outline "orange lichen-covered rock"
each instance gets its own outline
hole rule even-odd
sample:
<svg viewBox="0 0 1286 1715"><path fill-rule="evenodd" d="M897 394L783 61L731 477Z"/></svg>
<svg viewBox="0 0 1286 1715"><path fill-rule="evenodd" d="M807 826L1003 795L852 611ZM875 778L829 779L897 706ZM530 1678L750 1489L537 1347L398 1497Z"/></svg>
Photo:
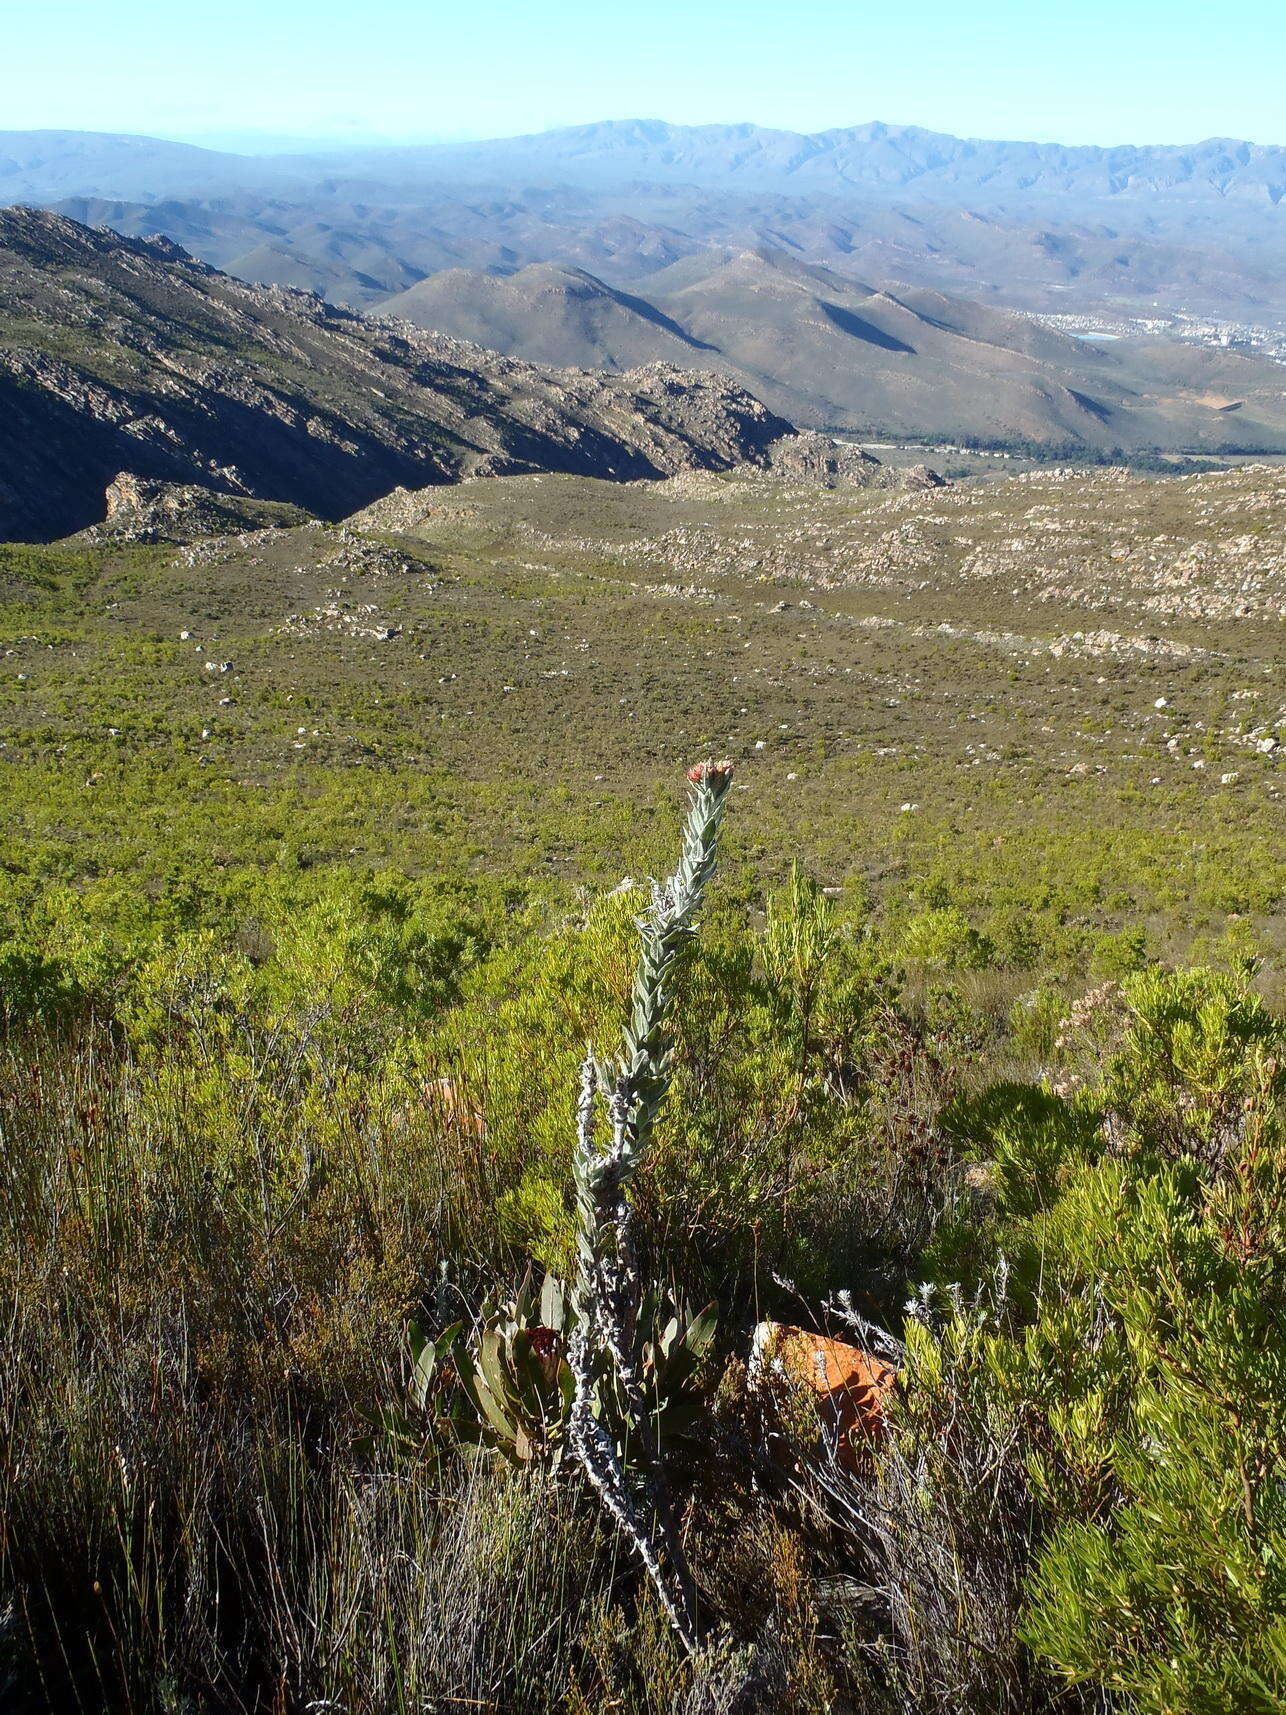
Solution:
<svg viewBox="0 0 1286 1715"><path fill-rule="evenodd" d="M853 1473L863 1466L865 1446L873 1437L883 1434L886 1427L885 1402L896 1381L897 1372L883 1360L859 1348L837 1340L783 1324L764 1321L755 1330L750 1373L753 1381L766 1382L774 1377L809 1391L814 1397L819 1416L833 1439L838 1463Z"/></svg>

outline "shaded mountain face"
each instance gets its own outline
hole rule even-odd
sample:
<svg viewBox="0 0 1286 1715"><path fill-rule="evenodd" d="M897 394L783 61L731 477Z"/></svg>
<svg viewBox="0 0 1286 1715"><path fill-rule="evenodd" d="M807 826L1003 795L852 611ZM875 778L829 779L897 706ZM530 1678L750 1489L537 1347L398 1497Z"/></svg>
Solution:
<svg viewBox="0 0 1286 1715"><path fill-rule="evenodd" d="M195 483L225 494L294 503L323 518L339 518L400 485L415 488L472 474L550 470L627 480L760 462L791 426L732 381L650 363L620 377L547 371L404 323L371 321L290 290L249 286L193 260L169 241L122 238L50 213L0 210L0 538L43 539L65 535L103 518L105 487L122 471L165 482Z"/></svg>
<svg viewBox="0 0 1286 1715"><path fill-rule="evenodd" d="M718 367L792 420L814 426L946 439L1023 440L1059 447L1185 450L1286 450L1286 370L1271 360L1187 346L1095 346L1023 317L917 287L876 288L770 250L725 257L696 253L651 276L646 295L624 293L581 271L534 266L504 279L451 271L426 280L387 302L389 312L532 359L616 368L655 358L692 368Z"/></svg>

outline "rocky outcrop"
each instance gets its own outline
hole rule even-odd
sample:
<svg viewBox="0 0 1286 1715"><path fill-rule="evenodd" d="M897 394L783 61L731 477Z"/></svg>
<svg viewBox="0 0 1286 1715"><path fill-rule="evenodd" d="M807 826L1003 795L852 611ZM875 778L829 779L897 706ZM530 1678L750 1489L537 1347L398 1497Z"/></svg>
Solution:
<svg viewBox="0 0 1286 1715"><path fill-rule="evenodd" d="M834 487L845 486L870 487L883 469L878 460L858 447L842 443L815 432L803 432L783 439L769 449L767 468L777 477Z"/></svg>
<svg viewBox="0 0 1286 1715"><path fill-rule="evenodd" d="M925 465L900 470L888 467L858 446L811 431L802 431L784 437L769 447L765 459L757 466L773 477L832 488L865 487L928 488L943 486L945 479Z"/></svg>
<svg viewBox="0 0 1286 1715"><path fill-rule="evenodd" d="M178 484L142 478L130 472L120 472L107 487L105 495L106 519L81 533L81 539L89 543L124 542L189 544L198 540L269 527L289 528L310 522L311 514L289 504L253 500L244 496L224 494L196 484Z"/></svg>
<svg viewBox="0 0 1286 1715"><path fill-rule="evenodd" d="M541 368L400 323L365 318L288 288L252 287L193 260L169 240L123 238L50 213L15 208L0 212L0 539L50 539L105 521L103 490L123 470L143 479L294 505L327 519L343 517L400 485L416 489L473 475L553 471L630 481L760 462L791 426L726 377L653 365L618 375Z"/></svg>

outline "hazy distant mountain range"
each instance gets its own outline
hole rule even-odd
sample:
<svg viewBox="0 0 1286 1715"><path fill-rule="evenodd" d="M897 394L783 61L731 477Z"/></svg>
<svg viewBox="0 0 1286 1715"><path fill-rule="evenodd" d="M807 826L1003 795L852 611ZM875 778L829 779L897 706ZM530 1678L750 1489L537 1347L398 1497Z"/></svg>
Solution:
<svg viewBox="0 0 1286 1715"><path fill-rule="evenodd" d="M967 206L1032 206L1049 202L1161 199L1196 204L1237 199L1272 208L1286 200L1286 148L1217 138L1187 146L1098 147L964 139L919 128L874 123L809 135L750 125L681 126L653 120L611 121L512 139L370 151L330 159L331 164L389 179L422 172L457 181L493 182L536 172L547 182L605 185L639 181L803 194L912 197Z"/></svg>
<svg viewBox="0 0 1286 1715"><path fill-rule="evenodd" d="M1047 208L1072 216L1090 206L1136 207L1148 223L1167 218L1161 210L1277 209L1286 201L1286 147L1219 138L1182 146L1079 146L965 139L917 128L874 123L809 135L748 125L678 126L655 120L624 120L488 141L319 153L243 156L145 137L62 131L0 132L0 195L9 200L73 194L156 199L197 188L229 187L288 190L335 177L372 184L570 185L600 189L635 184L696 186L741 192L912 201L975 208Z"/></svg>
<svg viewBox="0 0 1286 1715"><path fill-rule="evenodd" d="M1279 446L1286 370L1264 358L1164 341L1164 317L1179 312L1286 328L1286 148L1215 139L1188 147L1092 148L964 140L915 128L872 124L809 136L755 127L620 121L480 143L247 157L149 138L62 132L0 133L0 201L34 203L134 237L161 232L207 263L250 281L304 288L339 304L396 316L536 362L621 371L642 360L720 369L798 422L904 434L1164 449ZM1015 310L1153 318L1157 337L1095 346L1006 313Z"/></svg>
<svg viewBox="0 0 1286 1715"><path fill-rule="evenodd" d="M1130 236L1088 225L1043 223L926 204L909 207L659 186L596 192L573 188L493 189L426 185L415 191L328 181L301 201L263 191L229 191L148 201L85 195L34 198L74 218L140 236L160 230L208 262L250 279L315 290L335 301L368 308L436 270L460 266L501 273L545 261L583 268L625 287L689 255L769 248L864 279L903 281L1007 306L1056 311L1105 305L1148 316L1166 308L1265 322L1286 321L1286 270L1275 258L1276 215L1260 221L1267 231L1255 244L1236 238L1198 243Z"/></svg>
<svg viewBox="0 0 1286 1715"><path fill-rule="evenodd" d="M749 126L679 127L656 121L620 121L481 143L248 157L145 137L55 131L0 133L0 202L60 205L79 219L102 217L128 231L163 230L209 261L263 279L304 285L348 302L370 303L439 268L459 265L505 271L543 260L584 267L624 283L712 243L738 250L766 245L867 278L896 278L1010 304L1047 308L1071 291L1080 300L1286 319L1286 148L1215 139L1187 147L1098 148L964 140L915 128L868 125L810 136Z"/></svg>

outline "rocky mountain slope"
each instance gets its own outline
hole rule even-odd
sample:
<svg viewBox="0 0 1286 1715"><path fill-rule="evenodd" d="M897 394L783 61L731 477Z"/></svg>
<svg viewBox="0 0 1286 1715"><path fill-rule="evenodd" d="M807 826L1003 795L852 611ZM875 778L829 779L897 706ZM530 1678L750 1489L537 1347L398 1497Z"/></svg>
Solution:
<svg viewBox="0 0 1286 1715"><path fill-rule="evenodd" d="M105 486L120 472L297 505L325 518L339 517L400 485L419 487L469 474L553 470L624 479L767 460L770 446L792 427L723 375L683 373L653 364L620 376L548 371L407 325L371 321L295 292L246 285L195 261L166 240L127 239L48 213L17 209L0 212L0 537L47 538L69 533L103 518Z"/></svg>
<svg viewBox="0 0 1286 1715"><path fill-rule="evenodd" d="M1230 448L1286 451L1286 368L1265 358L1179 345L1093 344L1020 317L923 288L869 286L773 249L731 255L705 251L655 272L642 292L626 293L581 270L539 264L504 278L453 269L431 277L386 301L387 312L538 362L622 368L657 359L691 368L718 367L795 422L894 435L1029 441L1056 447L1203 450Z"/></svg>

